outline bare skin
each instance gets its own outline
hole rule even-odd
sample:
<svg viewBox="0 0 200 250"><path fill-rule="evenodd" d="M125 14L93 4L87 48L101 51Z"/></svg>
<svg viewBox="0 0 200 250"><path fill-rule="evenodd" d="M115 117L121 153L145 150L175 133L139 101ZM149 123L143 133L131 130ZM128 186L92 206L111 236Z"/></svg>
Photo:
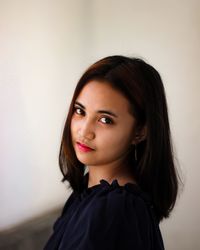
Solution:
<svg viewBox="0 0 200 250"><path fill-rule="evenodd" d="M129 111L130 105L128 100L118 91L114 89L105 82L100 82L96 80L93 80L84 86L76 101L74 115L73 113L71 124L71 132L73 145L77 158L88 167L89 172L88 187L90 187L99 184L100 180L104 179L111 183L116 178L120 186L122 186L127 183L135 183L134 177L130 172L129 168L124 163L127 152L131 145L136 143L135 135L136 131L135 119ZM77 145L77 141L83 143L94 150L87 152L82 152ZM99 112L99 110L108 111L114 114L113 115L103 112Z"/></svg>

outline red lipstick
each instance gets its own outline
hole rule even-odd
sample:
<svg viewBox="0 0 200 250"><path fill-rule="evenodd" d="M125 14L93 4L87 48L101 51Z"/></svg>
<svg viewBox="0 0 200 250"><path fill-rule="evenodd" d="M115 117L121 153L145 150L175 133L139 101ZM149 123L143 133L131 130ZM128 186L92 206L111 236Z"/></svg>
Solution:
<svg viewBox="0 0 200 250"><path fill-rule="evenodd" d="M93 149L89 147L84 144L77 142L77 145L80 151L84 152L88 152L93 150Z"/></svg>

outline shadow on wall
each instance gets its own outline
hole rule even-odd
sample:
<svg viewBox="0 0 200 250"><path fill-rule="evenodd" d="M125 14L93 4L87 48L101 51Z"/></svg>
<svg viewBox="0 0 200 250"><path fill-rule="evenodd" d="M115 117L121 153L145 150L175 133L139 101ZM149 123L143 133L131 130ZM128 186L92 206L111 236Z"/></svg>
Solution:
<svg viewBox="0 0 200 250"><path fill-rule="evenodd" d="M38 250L43 249L46 243L52 232L52 228L54 223L61 213L61 208L59 208L49 213L26 222L20 225L8 230L0 232L0 250Z"/></svg>

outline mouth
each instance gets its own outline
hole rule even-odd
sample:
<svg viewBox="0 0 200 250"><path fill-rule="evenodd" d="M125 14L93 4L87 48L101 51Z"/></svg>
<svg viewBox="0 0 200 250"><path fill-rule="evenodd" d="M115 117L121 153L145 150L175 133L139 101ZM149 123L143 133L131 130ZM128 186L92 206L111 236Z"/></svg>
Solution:
<svg viewBox="0 0 200 250"><path fill-rule="evenodd" d="M91 148L86 145L79 142L76 142L76 143L78 147L81 151L86 152L94 150L94 149Z"/></svg>

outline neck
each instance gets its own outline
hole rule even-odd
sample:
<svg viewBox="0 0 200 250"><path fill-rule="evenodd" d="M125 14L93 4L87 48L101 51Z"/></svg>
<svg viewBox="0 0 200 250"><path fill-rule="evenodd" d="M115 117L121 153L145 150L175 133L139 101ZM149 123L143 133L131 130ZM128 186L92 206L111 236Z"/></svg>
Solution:
<svg viewBox="0 0 200 250"><path fill-rule="evenodd" d="M133 175L128 167L119 168L112 168L112 170L110 170L98 166L89 166L88 169L89 169L88 174L88 188L93 186L99 184L101 179L103 179L107 181L107 182L111 184L114 179L118 179L117 180L120 186L122 186L126 184L127 182L136 183L135 179Z"/></svg>

